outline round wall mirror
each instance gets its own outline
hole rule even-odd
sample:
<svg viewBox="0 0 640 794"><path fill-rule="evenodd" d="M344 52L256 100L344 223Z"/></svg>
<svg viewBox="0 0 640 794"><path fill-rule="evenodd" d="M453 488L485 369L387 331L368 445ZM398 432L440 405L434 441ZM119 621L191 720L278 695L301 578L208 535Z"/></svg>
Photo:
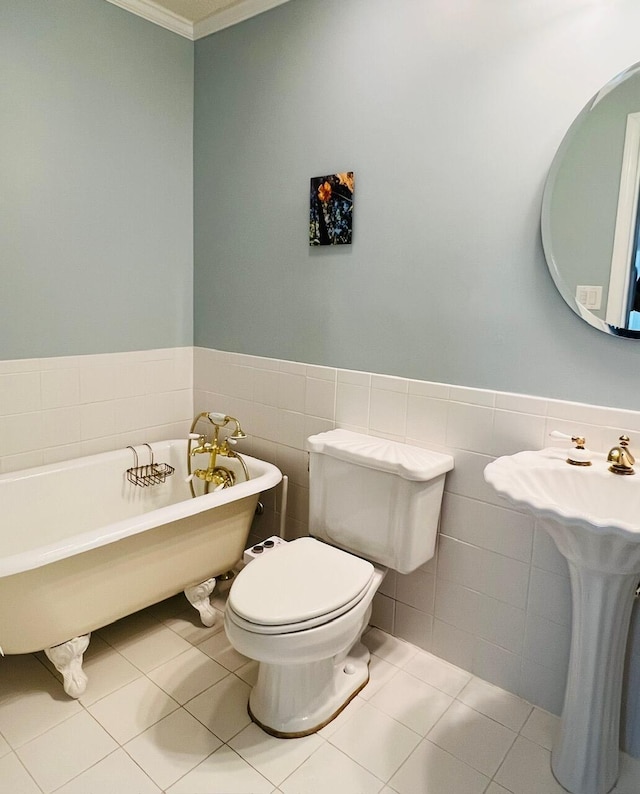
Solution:
<svg viewBox="0 0 640 794"><path fill-rule="evenodd" d="M629 338L640 338L640 218L638 197L640 189L640 64L636 64L605 85L582 110L566 134L553 161L544 190L541 221L543 248L553 280L567 304L586 322L604 332Z"/></svg>

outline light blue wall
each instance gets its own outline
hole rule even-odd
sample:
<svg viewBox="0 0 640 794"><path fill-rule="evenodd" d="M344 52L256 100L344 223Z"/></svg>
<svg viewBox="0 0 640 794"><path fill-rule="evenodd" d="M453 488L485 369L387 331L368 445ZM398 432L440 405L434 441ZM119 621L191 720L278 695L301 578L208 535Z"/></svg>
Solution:
<svg viewBox="0 0 640 794"><path fill-rule="evenodd" d="M1 0L0 17L0 360L169 347L192 344L192 179L193 43L101 0Z"/></svg>
<svg viewBox="0 0 640 794"><path fill-rule="evenodd" d="M269 12L195 43L195 344L307 362L640 409L640 343L605 336L582 322L559 298L546 268L538 229L543 184L557 146L576 114L602 84L640 58L640 5L634 0L613 3L566 0L293 0ZM308 181L312 176L351 169L356 173L354 246L331 250L307 247Z"/></svg>

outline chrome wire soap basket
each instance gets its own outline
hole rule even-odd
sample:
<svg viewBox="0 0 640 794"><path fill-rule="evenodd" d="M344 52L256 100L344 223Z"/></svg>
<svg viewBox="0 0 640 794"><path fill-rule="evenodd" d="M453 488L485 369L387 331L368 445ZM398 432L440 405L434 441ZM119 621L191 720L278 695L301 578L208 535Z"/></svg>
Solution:
<svg viewBox="0 0 640 794"><path fill-rule="evenodd" d="M151 461L147 464L140 465L137 451L131 444L127 448L132 450L134 457L134 466L126 470L127 479L133 484L137 486L144 487L164 483L167 477L173 475L175 468L166 463L155 463L154 458L153 451L150 445L147 443L142 446L147 447Z"/></svg>

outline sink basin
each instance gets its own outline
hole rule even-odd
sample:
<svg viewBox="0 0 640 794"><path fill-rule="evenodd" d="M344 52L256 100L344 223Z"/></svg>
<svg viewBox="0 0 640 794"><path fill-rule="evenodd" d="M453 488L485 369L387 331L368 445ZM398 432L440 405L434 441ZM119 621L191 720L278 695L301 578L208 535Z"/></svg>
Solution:
<svg viewBox="0 0 640 794"><path fill-rule="evenodd" d="M570 660L560 729L552 751L552 771L561 785L574 794L607 794L616 784L619 768L619 738L621 694L625 652L634 595L640 576L640 476L620 476L609 472L605 455L594 453L592 466L573 466L566 463L567 449L546 449L539 451L529 451L499 458L485 467L485 480L511 504L535 515L567 560L571 582L573 612Z"/></svg>
<svg viewBox="0 0 640 794"><path fill-rule="evenodd" d="M552 536L564 556L576 563L617 574L627 572L640 573L640 476L620 476L609 472L605 454L593 453L593 466L586 467L569 465L566 461L567 450L551 448L538 451L527 451L499 458L485 468L485 479L502 496L518 508L525 510L544 520L543 526Z"/></svg>

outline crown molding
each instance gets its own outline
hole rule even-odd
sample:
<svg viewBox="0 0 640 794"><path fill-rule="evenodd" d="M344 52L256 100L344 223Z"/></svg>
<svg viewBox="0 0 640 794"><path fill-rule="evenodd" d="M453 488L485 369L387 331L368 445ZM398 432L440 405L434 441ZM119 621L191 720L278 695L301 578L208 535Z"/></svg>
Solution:
<svg viewBox="0 0 640 794"><path fill-rule="evenodd" d="M192 23L180 16L160 6L152 0L106 0L109 2L134 14L162 27L189 39L193 41L193 27Z"/></svg>
<svg viewBox="0 0 640 794"><path fill-rule="evenodd" d="M289 0L243 0L230 8L225 9L206 18L194 24L183 17L168 10L152 0L106 0L111 3L151 22L193 41L239 23L288 1Z"/></svg>
<svg viewBox="0 0 640 794"><path fill-rule="evenodd" d="M239 23L268 10L289 1L290 0L244 0L237 4L200 21L193 26L194 33L193 38L198 39Z"/></svg>

